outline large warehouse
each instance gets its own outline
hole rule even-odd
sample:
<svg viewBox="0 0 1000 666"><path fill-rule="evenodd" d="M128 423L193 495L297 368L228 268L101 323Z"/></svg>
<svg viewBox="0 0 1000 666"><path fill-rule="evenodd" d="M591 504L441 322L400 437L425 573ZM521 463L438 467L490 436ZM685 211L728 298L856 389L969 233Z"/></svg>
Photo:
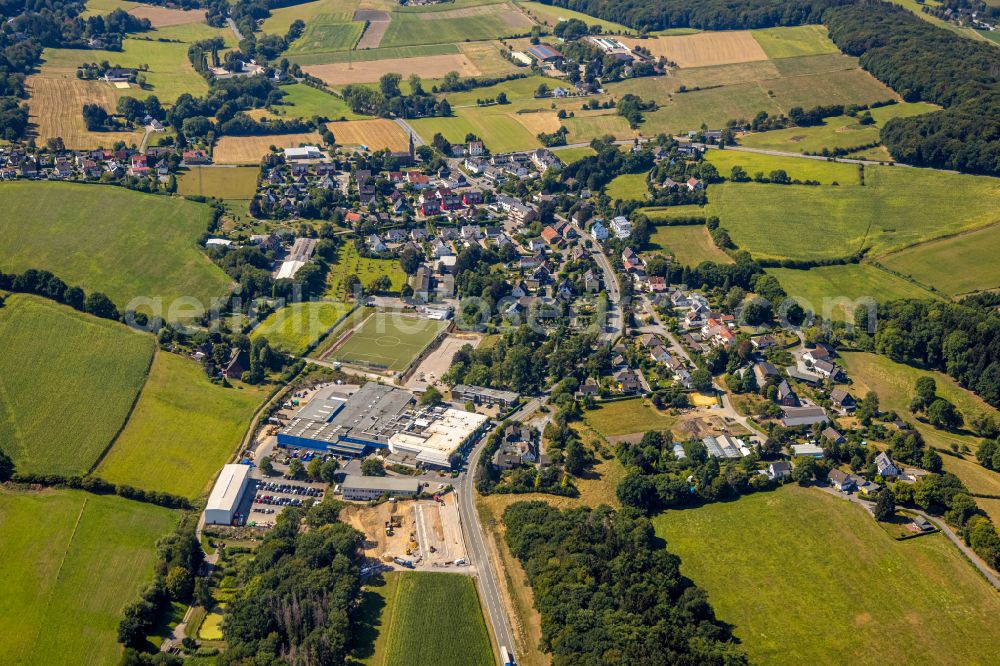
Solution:
<svg viewBox="0 0 1000 666"><path fill-rule="evenodd" d="M237 517L238 509L250 477L250 466L241 464L227 464L223 468L210 495L204 512L205 524L231 525Z"/></svg>
<svg viewBox="0 0 1000 666"><path fill-rule="evenodd" d="M450 467L450 455L480 433L487 423L486 416L443 407L417 408L414 393L397 388L369 382L347 398L337 392L342 390L338 385L321 389L309 402L296 412L290 423L279 431L277 437L279 446L327 451L344 455L359 456L368 448L383 449L411 455L423 466Z"/></svg>

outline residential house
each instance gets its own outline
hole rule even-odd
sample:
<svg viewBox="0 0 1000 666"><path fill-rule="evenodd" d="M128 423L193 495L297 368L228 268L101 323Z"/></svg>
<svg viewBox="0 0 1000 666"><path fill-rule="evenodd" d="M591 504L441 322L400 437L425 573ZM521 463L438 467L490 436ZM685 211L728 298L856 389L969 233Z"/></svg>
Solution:
<svg viewBox="0 0 1000 666"><path fill-rule="evenodd" d="M877 455L875 461L878 475L884 478L894 478L899 476L902 474L902 470L895 465L887 453L883 452Z"/></svg>
<svg viewBox="0 0 1000 666"><path fill-rule="evenodd" d="M611 223L611 230L618 239L626 239L630 237L632 230L631 222L625 216L616 216Z"/></svg>
<svg viewBox="0 0 1000 666"><path fill-rule="evenodd" d="M846 473L838 469L834 469L829 472L828 479L831 485L838 490L842 492L849 492L857 487L857 486L854 476Z"/></svg>
<svg viewBox="0 0 1000 666"><path fill-rule="evenodd" d="M843 443L845 439L841 433L829 425L820 433L822 437L832 443L837 444Z"/></svg>
<svg viewBox="0 0 1000 666"><path fill-rule="evenodd" d="M780 376L777 368L767 361L754 364L753 368L753 372L758 388L764 387L770 379ZM782 383L787 386L787 382Z"/></svg>
<svg viewBox="0 0 1000 666"><path fill-rule="evenodd" d="M782 380L778 385L777 390L777 403L786 407L798 407L800 403L797 395L790 386L787 381Z"/></svg>
<svg viewBox="0 0 1000 666"><path fill-rule="evenodd" d="M771 479L776 480L784 479L791 476L792 468L789 462L783 461L769 463L767 474Z"/></svg>
<svg viewBox="0 0 1000 666"><path fill-rule="evenodd" d="M590 232L591 236L598 242L603 242L609 238L609 231L603 224L601 220L596 220L591 227Z"/></svg>
<svg viewBox="0 0 1000 666"><path fill-rule="evenodd" d="M627 367L616 372L613 377L619 391L626 394L638 392L642 390L642 386L637 374L633 369Z"/></svg>
<svg viewBox="0 0 1000 666"><path fill-rule="evenodd" d="M857 407L857 403L851 394L842 389L834 389L830 395L831 401L837 410L844 414L849 414L854 412Z"/></svg>

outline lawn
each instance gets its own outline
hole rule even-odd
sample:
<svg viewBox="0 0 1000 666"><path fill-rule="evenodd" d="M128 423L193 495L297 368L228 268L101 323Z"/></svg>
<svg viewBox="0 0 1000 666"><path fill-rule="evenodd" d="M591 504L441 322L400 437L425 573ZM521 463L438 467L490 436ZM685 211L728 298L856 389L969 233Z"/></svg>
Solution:
<svg viewBox="0 0 1000 666"><path fill-rule="evenodd" d="M657 226L650 238L650 244L643 250L650 251L658 251L673 255L676 262L686 266L696 266L702 262L707 261L719 263L733 263L732 259L716 246L704 225Z"/></svg>
<svg viewBox="0 0 1000 666"><path fill-rule="evenodd" d="M554 151L557 157L565 164L571 164L584 158L594 156L596 153L591 147L574 147Z"/></svg>
<svg viewBox="0 0 1000 666"><path fill-rule="evenodd" d="M1000 597L944 536L937 534L906 541L894 541L859 507L815 489L788 487L696 509L666 512L653 520L657 534L665 539L669 551L680 556L682 573L708 593L708 599L721 620L732 624L751 661L759 663L831 663L873 663L986 664L1000 638L1000 625L994 620L1000 610Z"/></svg>
<svg viewBox="0 0 1000 666"><path fill-rule="evenodd" d="M1000 265L996 260L1000 247L1000 226L991 225L982 229L920 244L889 255L879 260L886 266L950 295L961 294L1000 287ZM1000 222L1000 211L995 215Z"/></svg>
<svg viewBox="0 0 1000 666"><path fill-rule="evenodd" d="M773 59L824 54L840 52L838 48L829 38L827 27L820 25L804 25L791 27L777 27L751 31L753 36L760 45L768 57Z"/></svg>
<svg viewBox="0 0 1000 666"><path fill-rule="evenodd" d="M327 297L343 302L347 300L350 295L346 293L345 280L349 275L357 275L362 286L366 287L382 276L389 276L392 285L391 290L398 292L406 282L407 277L397 260L366 258L359 255L357 249L353 243L345 243L341 248L336 263L332 264L328 276L328 282Z"/></svg>
<svg viewBox="0 0 1000 666"><path fill-rule="evenodd" d="M37 473L84 474L92 467L126 420L130 409L145 380L155 345L153 338L130 330L121 324L83 314L41 298L25 295L11 295L0 310L0 434L0 443L20 471Z"/></svg>
<svg viewBox="0 0 1000 666"><path fill-rule="evenodd" d="M50 270L69 284L104 292L122 309L135 297L162 298L165 319L177 319L167 310L175 299L191 297L207 307L213 298L224 297L231 283L227 275L210 261L196 243L208 227L212 216L209 206L173 197L144 194L118 187L50 182L14 182L1 185L5 212L0 221L0 269L9 272L33 268Z"/></svg>
<svg viewBox="0 0 1000 666"><path fill-rule="evenodd" d="M48 490L28 493L0 491L0 559L4 564L4 584L0 586L0 645L6 663L31 665L66 664L111 664L120 661L122 649L115 639L122 607L136 598L140 589L153 578L153 565L156 558L155 541L171 530L179 515L170 510L139 502L69 490Z"/></svg>
<svg viewBox="0 0 1000 666"><path fill-rule="evenodd" d="M643 398L637 398L600 404L595 409L584 411L584 422L604 437L610 437L654 430L667 431L675 424L676 418L653 407L650 401Z"/></svg>
<svg viewBox="0 0 1000 666"><path fill-rule="evenodd" d="M718 170L720 175L728 179L734 166L741 166L751 178L759 172L767 176L774 170L782 169L794 180L814 180L826 185L837 183L841 185L853 185L859 183L859 167L855 164L786 156L777 156L729 149L731 150L711 150L706 153L706 157Z"/></svg>
<svg viewBox="0 0 1000 666"><path fill-rule="evenodd" d="M351 308L346 303L326 301L292 303L268 316L253 332L251 337L265 337L275 349L297 356L305 353L308 347L330 330Z"/></svg>
<svg viewBox="0 0 1000 666"><path fill-rule="evenodd" d="M624 174L616 177L607 185L606 193L611 200L634 200L641 201L649 198L649 193L647 177L648 173L641 173L637 174Z"/></svg>
<svg viewBox="0 0 1000 666"><path fill-rule="evenodd" d="M254 412L267 395L269 388L249 386L235 381L230 389L211 383L199 363L181 356L161 351L156 354L149 377L134 411L125 428L97 469L97 475L109 481L195 498L203 492L218 470L235 452Z"/></svg>
<svg viewBox="0 0 1000 666"><path fill-rule="evenodd" d="M844 256L866 247L871 248L870 255L875 256L948 234L982 227L996 221L1000 203L1000 181L991 178L898 167L865 167L865 186L844 185L850 181L839 178L842 186L802 186L747 183L726 183L709 187L706 214L719 216L737 245L757 257L820 259ZM858 167L797 158L783 158L809 163L788 173L794 177L804 177L818 164L822 168L844 167L850 170ZM755 154L756 168L766 171L772 166L784 169L785 163L776 158L764 165ZM714 163L717 155L736 156L736 151L713 151L710 157Z"/></svg>
<svg viewBox="0 0 1000 666"><path fill-rule="evenodd" d="M789 297L797 299L804 309L810 310L824 319L853 322L855 307L871 302L884 302L902 298L937 299L936 295L914 284L869 264L844 265L817 267L806 270L778 268L767 269L766 272L777 278Z"/></svg>
<svg viewBox="0 0 1000 666"><path fill-rule="evenodd" d="M178 180L178 193L182 195L196 195L224 199L247 200L252 199L257 187L257 179L260 169L256 167L238 167L226 168L189 166Z"/></svg>
<svg viewBox="0 0 1000 666"><path fill-rule="evenodd" d="M600 26L603 34L634 34L633 30L624 25L601 19L585 14L567 9L533 1L519 0L515 3L539 22L554 28L562 20L578 19L590 26Z"/></svg>
<svg viewBox="0 0 1000 666"><path fill-rule="evenodd" d="M391 609L387 611L392 620L389 624L385 648L384 666L409 666L413 664L434 664L438 666L492 666L496 663L473 578L468 576L444 573L401 573L395 595L390 599Z"/></svg>
<svg viewBox="0 0 1000 666"><path fill-rule="evenodd" d="M404 315L396 312L386 312L373 314L340 346L333 351L329 358L332 360L369 367L383 368L392 371L401 371L406 369L410 364L448 324L448 322Z"/></svg>

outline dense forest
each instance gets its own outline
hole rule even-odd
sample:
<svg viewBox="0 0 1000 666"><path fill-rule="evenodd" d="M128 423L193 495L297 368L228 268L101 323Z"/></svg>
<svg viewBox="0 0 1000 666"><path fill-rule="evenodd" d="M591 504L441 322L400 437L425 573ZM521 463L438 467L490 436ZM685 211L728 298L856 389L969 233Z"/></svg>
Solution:
<svg viewBox="0 0 1000 666"><path fill-rule="evenodd" d="M786 2L779 0L681 0L664 4L655 0L540 0L545 3L576 10L645 31L682 27L720 30L820 23L828 25L831 38L843 52L859 57L862 66L909 101L926 101L944 105L944 111L888 122L882 132L882 140L896 159L911 164L990 174L1000 174L1000 51L985 42L972 40L926 22L905 9L881 0L825 0Z"/></svg>
<svg viewBox="0 0 1000 666"><path fill-rule="evenodd" d="M654 534L651 523L626 511L616 512L606 506L561 511L542 502L519 502L507 508L503 516L508 546L524 567L534 593L535 604L542 618L542 650L551 653L554 666L698 664L746 664L746 659L723 626L717 620L704 592L680 576L680 559L666 551Z"/></svg>

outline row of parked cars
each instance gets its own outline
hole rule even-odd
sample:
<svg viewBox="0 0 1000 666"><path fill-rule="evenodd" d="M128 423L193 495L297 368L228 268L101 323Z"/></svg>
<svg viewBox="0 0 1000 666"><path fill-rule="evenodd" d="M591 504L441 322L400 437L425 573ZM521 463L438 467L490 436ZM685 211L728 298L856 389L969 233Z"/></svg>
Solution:
<svg viewBox="0 0 1000 666"><path fill-rule="evenodd" d="M320 489L296 484L292 484L280 482L265 482L257 486L260 490L313 497L320 497L324 492Z"/></svg>
<svg viewBox="0 0 1000 666"><path fill-rule="evenodd" d="M304 501L298 498L274 496L272 495L257 495L254 501L258 504L263 504L281 506L302 506Z"/></svg>

